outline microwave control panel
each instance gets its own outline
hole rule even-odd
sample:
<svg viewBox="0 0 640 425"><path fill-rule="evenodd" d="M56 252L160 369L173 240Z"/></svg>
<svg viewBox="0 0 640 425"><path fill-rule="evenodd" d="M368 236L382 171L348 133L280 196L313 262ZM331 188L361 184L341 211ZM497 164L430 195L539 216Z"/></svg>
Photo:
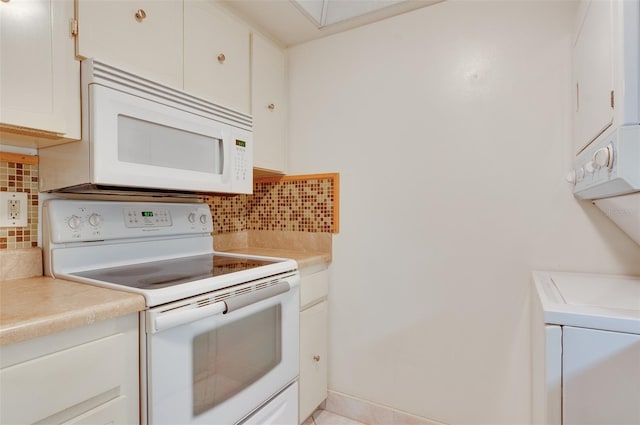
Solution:
<svg viewBox="0 0 640 425"><path fill-rule="evenodd" d="M237 139L235 141L234 148L235 176L234 175L235 180L243 181L246 180L249 174L248 171L248 161L247 142L243 140Z"/></svg>

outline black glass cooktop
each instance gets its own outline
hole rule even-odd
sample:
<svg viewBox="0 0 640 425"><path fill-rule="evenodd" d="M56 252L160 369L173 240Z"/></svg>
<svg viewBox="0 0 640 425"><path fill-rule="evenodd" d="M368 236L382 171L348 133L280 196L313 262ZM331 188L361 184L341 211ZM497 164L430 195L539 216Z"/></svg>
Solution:
<svg viewBox="0 0 640 425"><path fill-rule="evenodd" d="M145 289L159 289L193 281L225 275L271 264L278 262L277 260L266 260L232 257L216 254L202 255L114 267L99 269L88 271L73 273L71 275L134 288Z"/></svg>

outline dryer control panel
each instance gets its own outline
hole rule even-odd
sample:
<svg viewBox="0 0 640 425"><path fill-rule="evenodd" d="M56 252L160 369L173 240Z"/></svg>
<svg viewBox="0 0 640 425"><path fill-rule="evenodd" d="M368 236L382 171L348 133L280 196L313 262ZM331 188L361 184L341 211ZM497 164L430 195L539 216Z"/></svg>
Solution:
<svg viewBox="0 0 640 425"><path fill-rule="evenodd" d="M574 185L574 195L581 199L598 199L640 191L640 125L632 125L619 128L593 146L586 150L576 157L574 168L568 173L567 180Z"/></svg>

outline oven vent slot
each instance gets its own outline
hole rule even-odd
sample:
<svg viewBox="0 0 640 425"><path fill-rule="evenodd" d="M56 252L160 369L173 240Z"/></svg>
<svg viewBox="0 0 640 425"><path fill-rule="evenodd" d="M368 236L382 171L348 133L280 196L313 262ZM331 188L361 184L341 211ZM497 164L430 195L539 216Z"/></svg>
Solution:
<svg viewBox="0 0 640 425"><path fill-rule="evenodd" d="M265 289L274 285L281 281L278 279L273 279L273 280L260 282L255 284L250 284L246 286L242 286L238 288L229 288L229 290L225 292L216 294L214 297L210 297L198 300L194 303L196 308L202 307L226 300L233 297Z"/></svg>

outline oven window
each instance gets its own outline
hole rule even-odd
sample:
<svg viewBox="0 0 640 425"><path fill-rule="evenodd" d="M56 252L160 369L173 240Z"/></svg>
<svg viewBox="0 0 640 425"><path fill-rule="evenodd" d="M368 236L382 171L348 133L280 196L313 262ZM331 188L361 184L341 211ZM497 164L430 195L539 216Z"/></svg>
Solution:
<svg viewBox="0 0 640 425"><path fill-rule="evenodd" d="M193 337L193 415L200 415L222 403L261 378L281 362L281 306L280 304Z"/></svg>

